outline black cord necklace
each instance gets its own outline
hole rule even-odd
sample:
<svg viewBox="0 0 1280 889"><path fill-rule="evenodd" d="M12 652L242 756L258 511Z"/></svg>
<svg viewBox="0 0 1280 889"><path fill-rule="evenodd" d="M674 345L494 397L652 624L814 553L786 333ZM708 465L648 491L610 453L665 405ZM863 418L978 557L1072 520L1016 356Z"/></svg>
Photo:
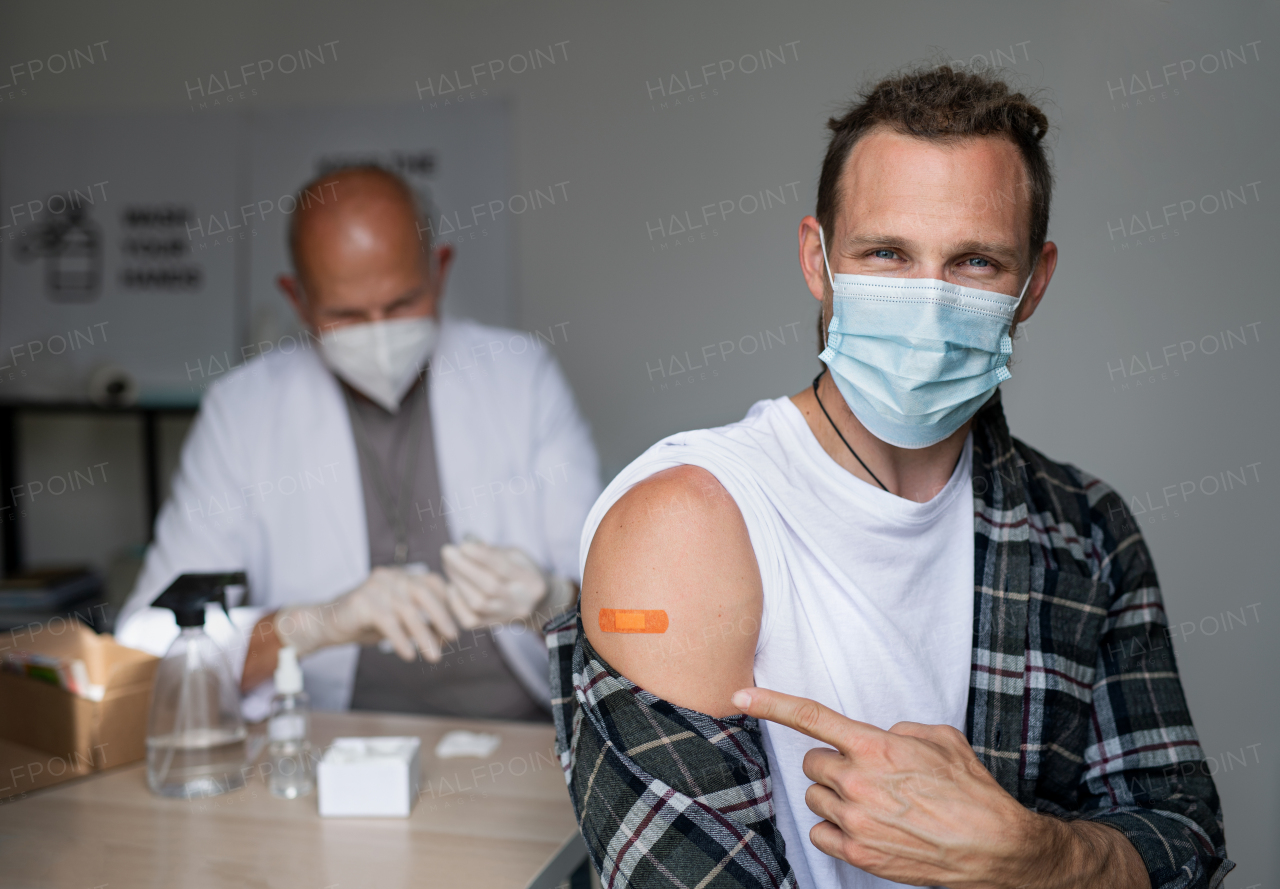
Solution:
<svg viewBox="0 0 1280 889"><path fill-rule="evenodd" d="M838 436L858 462L863 468L882 489L888 492L887 488L863 461L841 433L823 404L818 394L818 388L819 382L826 370L824 369L814 378L812 386L814 395L820 407Z"/></svg>

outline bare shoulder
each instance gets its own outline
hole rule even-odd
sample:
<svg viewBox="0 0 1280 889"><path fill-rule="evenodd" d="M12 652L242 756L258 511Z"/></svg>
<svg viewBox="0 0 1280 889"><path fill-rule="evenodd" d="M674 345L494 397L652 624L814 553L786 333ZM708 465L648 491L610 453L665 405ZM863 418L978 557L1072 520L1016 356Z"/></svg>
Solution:
<svg viewBox="0 0 1280 889"><path fill-rule="evenodd" d="M582 614L588 638L602 657L627 678L666 701L715 716L738 714L728 698L736 689L752 685L753 664L763 599L759 570L742 515L734 499L709 471L695 466L679 466L657 473L629 490L607 511L592 540L583 577Z"/></svg>

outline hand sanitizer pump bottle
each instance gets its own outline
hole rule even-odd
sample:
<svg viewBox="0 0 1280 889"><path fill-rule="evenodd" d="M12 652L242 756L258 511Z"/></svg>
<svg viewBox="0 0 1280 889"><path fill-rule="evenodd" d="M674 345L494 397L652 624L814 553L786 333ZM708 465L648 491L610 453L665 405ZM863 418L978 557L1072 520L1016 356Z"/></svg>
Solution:
<svg viewBox="0 0 1280 889"><path fill-rule="evenodd" d="M204 631L206 603L217 602L226 610L225 587L245 584L244 572L182 575L151 604L174 611L180 633L158 666L153 690L147 736L147 778L150 789L161 796L192 798L212 796L245 786L246 732L241 716L239 691L227 656Z"/></svg>
<svg viewBox="0 0 1280 889"><path fill-rule="evenodd" d="M314 786L313 769L310 756L309 729L309 698L303 690L303 679L295 648L286 646L279 651L277 667L274 676L276 693L273 699L270 719L268 724L270 773L269 790L274 796L291 799L309 795Z"/></svg>

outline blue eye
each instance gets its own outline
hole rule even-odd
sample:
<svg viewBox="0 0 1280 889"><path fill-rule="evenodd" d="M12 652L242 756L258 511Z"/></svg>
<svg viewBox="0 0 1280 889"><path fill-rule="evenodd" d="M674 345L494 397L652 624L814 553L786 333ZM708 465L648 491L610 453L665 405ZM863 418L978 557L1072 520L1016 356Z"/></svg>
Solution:
<svg viewBox="0 0 1280 889"><path fill-rule="evenodd" d="M887 248L883 248L875 251L873 255L879 258L892 258L896 255L893 250Z"/></svg>
<svg viewBox="0 0 1280 889"><path fill-rule="evenodd" d="M975 267L988 267L990 264L988 260L980 257L974 257L966 261Z"/></svg>

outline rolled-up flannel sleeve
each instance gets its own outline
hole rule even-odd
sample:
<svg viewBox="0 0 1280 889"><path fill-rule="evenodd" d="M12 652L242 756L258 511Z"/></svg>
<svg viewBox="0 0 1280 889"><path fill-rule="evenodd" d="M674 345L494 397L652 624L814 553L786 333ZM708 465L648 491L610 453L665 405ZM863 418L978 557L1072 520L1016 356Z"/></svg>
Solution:
<svg viewBox="0 0 1280 889"><path fill-rule="evenodd" d="M590 647L576 609L548 623L544 629L551 657L551 683L559 756L577 818L592 861L605 887L761 887L795 887L795 877L785 857L785 844L776 827L769 774L757 720L744 716L718 719L664 702L618 674Z"/></svg>
<svg viewBox="0 0 1280 889"><path fill-rule="evenodd" d="M1099 582L1111 584L1113 592L1104 625L1092 695L1092 743L1087 747L1079 816L1120 830L1134 845L1146 864L1154 889L1196 889L1219 886L1234 863L1227 858L1222 808L1180 684L1161 594L1150 554L1132 517L1117 494L1096 483L1093 489L1094 544L1101 568Z"/></svg>

